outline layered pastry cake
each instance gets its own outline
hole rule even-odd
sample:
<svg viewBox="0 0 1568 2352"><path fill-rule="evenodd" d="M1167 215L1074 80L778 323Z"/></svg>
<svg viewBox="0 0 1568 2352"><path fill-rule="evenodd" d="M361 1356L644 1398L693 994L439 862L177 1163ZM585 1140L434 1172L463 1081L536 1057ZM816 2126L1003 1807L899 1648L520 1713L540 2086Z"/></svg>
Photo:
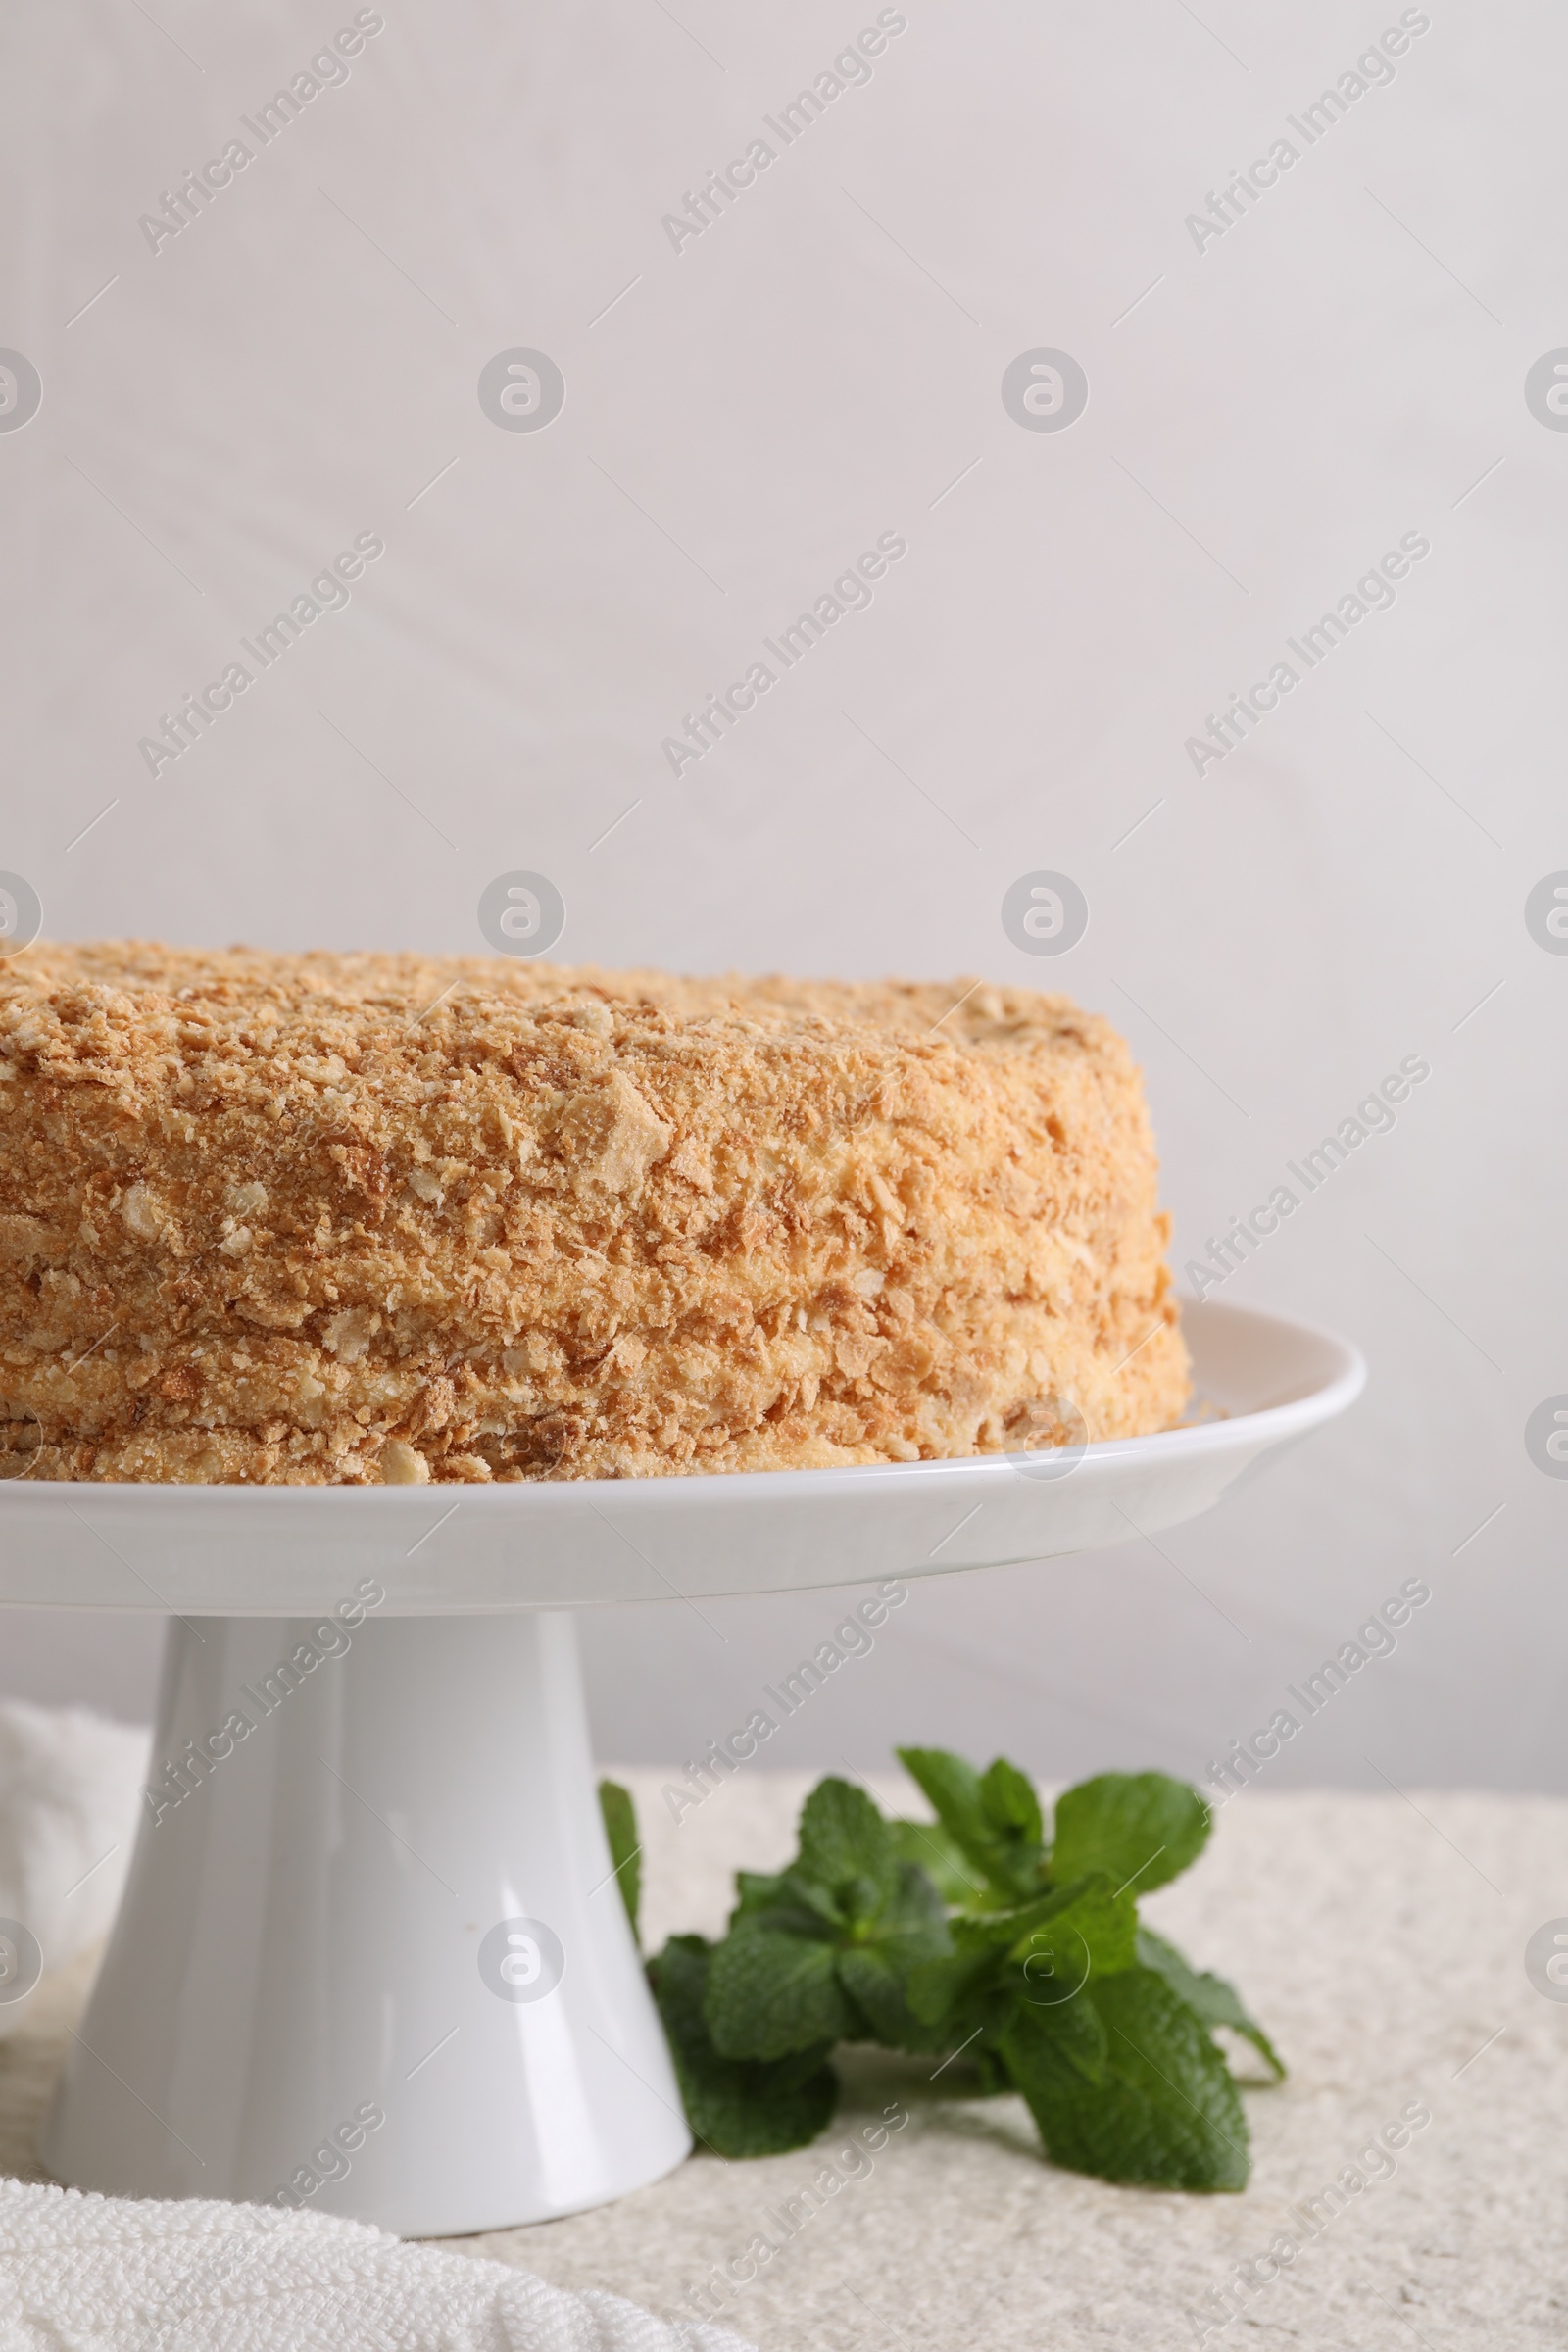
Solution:
<svg viewBox="0 0 1568 2352"><path fill-rule="evenodd" d="M467 958L198 952L136 944L32 948L0 971L0 1471L73 1480L336 1483L607 1478L912 1461L1157 1431L1173 1423L1188 1395L1188 1362L1169 1287L1154 1151L1136 1065L1113 1028L1063 999L987 985L710 980Z"/></svg>

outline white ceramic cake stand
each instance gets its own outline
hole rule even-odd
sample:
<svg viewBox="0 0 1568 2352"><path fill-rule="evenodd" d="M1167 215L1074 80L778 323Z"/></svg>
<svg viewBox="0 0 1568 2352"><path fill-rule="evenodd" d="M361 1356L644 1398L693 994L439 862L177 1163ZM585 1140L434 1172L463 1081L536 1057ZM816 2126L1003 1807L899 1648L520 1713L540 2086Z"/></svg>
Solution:
<svg viewBox="0 0 1568 2352"><path fill-rule="evenodd" d="M1193 1518L1264 1455L1347 1407L1365 1375L1348 1344L1276 1317L1211 1302L1185 1310L1200 1394L1225 1415L1163 1435L1090 1446L1075 1457L1043 1455L692 1479L364 1490L0 1484L0 1604L164 1612L172 1617L147 1800L122 1909L42 2143L43 2162L68 2184L134 2196L297 2201L417 2236L469 2232L580 2211L658 2179L691 2144L667 2054L632 1941L600 1821L570 1608L617 1602L781 1592L1032 1561L1117 1543Z"/></svg>

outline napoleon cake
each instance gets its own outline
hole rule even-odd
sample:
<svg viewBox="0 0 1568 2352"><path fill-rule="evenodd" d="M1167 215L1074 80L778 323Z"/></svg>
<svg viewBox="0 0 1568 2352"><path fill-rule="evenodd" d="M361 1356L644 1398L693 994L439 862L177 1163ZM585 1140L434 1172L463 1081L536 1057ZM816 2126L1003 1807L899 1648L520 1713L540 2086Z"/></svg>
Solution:
<svg viewBox="0 0 1568 2352"><path fill-rule="evenodd" d="M989 985L721 979L406 956L198 952L131 943L32 949L0 968L0 1438L10 1474L61 1480L354 1484L631 1477L919 1461L1161 1431L1188 1396L1188 1364L1164 1259L1168 1234L1139 1073L1119 1035L1064 999Z"/></svg>

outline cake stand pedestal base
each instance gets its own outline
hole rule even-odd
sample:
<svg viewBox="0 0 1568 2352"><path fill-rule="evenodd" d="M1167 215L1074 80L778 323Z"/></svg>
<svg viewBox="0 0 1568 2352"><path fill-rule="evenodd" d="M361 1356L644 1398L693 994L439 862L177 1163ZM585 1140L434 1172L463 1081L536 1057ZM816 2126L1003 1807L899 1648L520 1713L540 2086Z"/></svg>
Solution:
<svg viewBox="0 0 1568 2352"><path fill-rule="evenodd" d="M298 2203L417 2236L481 2231L587 2209L663 2176L691 2145L663 2036L634 1945L600 1818L571 1617L562 1612L356 1621L355 1603L325 1619L205 1617L171 1624L147 1801L121 1912L42 2143L43 2163L63 2182L118 2195Z"/></svg>

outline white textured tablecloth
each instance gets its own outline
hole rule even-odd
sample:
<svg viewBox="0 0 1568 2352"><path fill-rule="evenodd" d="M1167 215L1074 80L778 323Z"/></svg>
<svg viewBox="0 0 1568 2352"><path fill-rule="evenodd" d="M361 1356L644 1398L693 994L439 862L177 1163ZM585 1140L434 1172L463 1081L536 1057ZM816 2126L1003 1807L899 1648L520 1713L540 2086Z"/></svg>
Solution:
<svg viewBox="0 0 1568 2352"><path fill-rule="evenodd" d="M1283 2090L1248 2093L1256 2163L1247 2194L1208 2199L1112 2187L1042 2165L1021 2102L939 2102L918 2066L857 2062L836 2129L815 2149L749 2165L695 2158L668 2180L609 2209L449 2245L521 2266L564 2287L608 2289L661 2312L718 2319L766 2352L1079 2352L1079 2347L1346 2347L1348 2352L1540 2352L1568 2342L1568 2007L1536 1992L1524 1971L1527 1938L1543 1922L1568 1913L1568 1805L1556 1800L1446 1794L1372 1796L1255 1792L1224 1809L1208 1856L1147 1910L1200 1961L1235 1977L1293 2067ZM647 1929L720 1928L734 1865L767 1866L787 1856L805 1779L758 1772L726 1786L676 1827L659 1801L662 1773L630 1773L646 1830ZM26 2027L0 2048L0 2168L37 2179L31 2138L83 1986L80 1970L39 1986ZM843 2182L750 2281L722 2293L703 2286L758 2234L784 2235L772 2219L893 2100L910 2117L878 2154L835 2165ZM1298 2214L1410 2105L1431 2111L1396 2163L1311 2237ZM1269 2248L1283 2235L1300 2248L1275 2278ZM1227 2286L1236 2317L1217 2328Z"/></svg>

